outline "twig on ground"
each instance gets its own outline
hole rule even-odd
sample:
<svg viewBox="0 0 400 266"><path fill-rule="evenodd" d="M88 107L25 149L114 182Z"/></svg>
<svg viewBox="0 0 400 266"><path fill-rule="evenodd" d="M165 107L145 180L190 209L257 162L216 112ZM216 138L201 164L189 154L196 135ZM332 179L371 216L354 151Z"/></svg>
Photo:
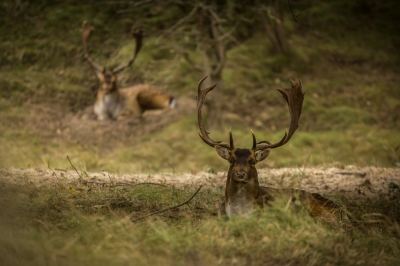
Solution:
<svg viewBox="0 0 400 266"><path fill-rule="evenodd" d="M85 184L92 184L103 185L120 186L134 186L147 185L151 185L158 186L167 187L167 185L163 184L148 182L141 183L129 182L114 182L96 181L84 181ZM73 184L73 182L70 183Z"/></svg>
<svg viewBox="0 0 400 266"><path fill-rule="evenodd" d="M311 155L311 153L309 153L303 166L303 169L300 169L299 167L300 172L302 173L303 177L306 177L312 184L312 182L309 176L305 173L305 169L310 159Z"/></svg>
<svg viewBox="0 0 400 266"><path fill-rule="evenodd" d="M92 184L106 185L109 183L98 181L85 181L87 182L85 183Z"/></svg>
<svg viewBox="0 0 400 266"><path fill-rule="evenodd" d="M366 176L366 172L356 171L335 171L335 174L348 175L356 175L361 177L365 177Z"/></svg>
<svg viewBox="0 0 400 266"><path fill-rule="evenodd" d="M128 185L132 186L147 185L152 185L166 187L166 186L167 185L163 184L148 182L141 183L127 182L118 182L114 185L117 186L130 186Z"/></svg>
<svg viewBox="0 0 400 266"><path fill-rule="evenodd" d="M150 216L164 212L170 210L181 207L182 206L186 204L190 207L188 203L195 197L202 187L202 184L191 197L187 200L177 205L170 207L154 212L151 213L137 218L130 221L134 222L145 218Z"/></svg>
<svg viewBox="0 0 400 266"><path fill-rule="evenodd" d="M72 163L68 155L67 158L71 165L75 170L78 175L81 182L83 183L84 181L82 177L79 173L75 167Z"/></svg>

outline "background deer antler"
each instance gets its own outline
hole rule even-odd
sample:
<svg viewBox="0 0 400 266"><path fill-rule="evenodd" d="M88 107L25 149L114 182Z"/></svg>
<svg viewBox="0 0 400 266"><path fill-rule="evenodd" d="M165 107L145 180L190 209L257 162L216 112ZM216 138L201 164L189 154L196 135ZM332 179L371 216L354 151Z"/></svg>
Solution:
<svg viewBox="0 0 400 266"><path fill-rule="evenodd" d="M91 33L94 29L95 28L91 26L86 22L88 21L84 21L82 27L81 32L82 30L82 39L85 52L85 58L93 68L97 70L98 72L102 72L106 69L105 68L97 64L91 59L89 55L87 42L90 37Z"/></svg>
<svg viewBox="0 0 400 266"><path fill-rule="evenodd" d="M272 149L277 148L287 143L298 128L298 122L301 115L302 110L302 106L304 98L304 94L302 91L302 86L300 78L298 83L292 80L290 80L292 87L289 89L277 89L281 94L288 104L291 119L289 129L290 130L286 131L284 136L279 142L272 144L265 140L258 142L257 146L257 150Z"/></svg>
<svg viewBox="0 0 400 266"><path fill-rule="evenodd" d="M112 72L115 73L115 74L120 72L131 65L135 60L137 55L140 50L142 46L143 31L140 29L133 32L132 35L135 38L136 42L135 52L134 54L128 62L128 63L122 65L113 69Z"/></svg>

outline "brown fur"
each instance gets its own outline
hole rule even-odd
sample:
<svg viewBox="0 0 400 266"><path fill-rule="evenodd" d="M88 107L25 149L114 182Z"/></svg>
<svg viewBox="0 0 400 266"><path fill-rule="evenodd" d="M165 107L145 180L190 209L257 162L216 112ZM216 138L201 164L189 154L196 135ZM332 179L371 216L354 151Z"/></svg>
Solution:
<svg viewBox="0 0 400 266"><path fill-rule="evenodd" d="M137 85L123 89L118 89L116 82L116 75L111 73L111 77L105 78L105 74L102 73L98 74L100 82L101 83L97 93L97 99L94 107L94 111L99 120L110 119L122 119L130 117L136 117L142 115L146 110L163 109L170 107L174 107L174 98L167 93L150 85L142 84Z"/></svg>
<svg viewBox="0 0 400 266"><path fill-rule="evenodd" d="M163 109L169 107L171 102L173 99L170 95L165 92L153 87L147 86L147 88L142 90L137 96L137 100L142 109L142 110L146 110Z"/></svg>

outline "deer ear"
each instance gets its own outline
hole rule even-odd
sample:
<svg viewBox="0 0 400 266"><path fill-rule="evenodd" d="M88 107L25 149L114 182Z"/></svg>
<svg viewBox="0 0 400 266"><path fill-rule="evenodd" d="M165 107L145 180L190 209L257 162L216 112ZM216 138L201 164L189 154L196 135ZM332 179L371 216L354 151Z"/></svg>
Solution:
<svg viewBox="0 0 400 266"><path fill-rule="evenodd" d="M269 156L270 150L271 149L268 149L264 150L260 150L256 151L255 155L257 162L261 161L265 159Z"/></svg>
<svg viewBox="0 0 400 266"><path fill-rule="evenodd" d="M216 145L215 148L217 152L220 157L226 160L229 160L230 156L230 152L227 148Z"/></svg>

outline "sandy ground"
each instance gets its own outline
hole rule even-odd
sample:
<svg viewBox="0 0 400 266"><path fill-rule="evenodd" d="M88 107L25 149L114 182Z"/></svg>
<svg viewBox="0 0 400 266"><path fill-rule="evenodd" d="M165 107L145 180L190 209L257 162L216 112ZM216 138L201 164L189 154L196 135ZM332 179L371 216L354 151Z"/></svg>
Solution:
<svg viewBox="0 0 400 266"><path fill-rule="evenodd" d="M77 144L90 145L95 145L102 143L106 140L125 142L132 142L139 136L150 134L158 131L176 121L189 114L195 118L196 112L196 102L194 98L182 97L177 99L177 107L163 110L158 110L146 111L142 117L133 117L118 121L111 120L97 121L93 111L93 105L75 113L67 113L58 106L34 105L29 107L30 113L24 121L24 125L41 137L50 141L54 139L65 142Z"/></svg>
<svg viewBox="0 0 400 266"><path fill-rule="evenodd" d="M343 169L335 168L303 168L259 169L259 176L260 184L265 186L280 187L291 187L300 188L312 192L317 192L323 195L330 195L339 194L344 196L376 198L377 197L394 197L399 198L400 172L400 168L380 168L376 167L358 168L352 166L348 166ZM106 172L92 173L80 173L84 183L89 184L109 185L113 182L114 185L124 185L142 183L170 184L178 187L185 188L202 185L209 187L224 187L226 179L226 172L219 172L216 174L203 172L191 173L129 174L114 174ZM61 183L67 185L79 184L80 178L77 172L73 170L69 171L33 168L25 169L7 168L9 169L0 169L0 180L17 185L33 185L37 187Z"/></svg>

